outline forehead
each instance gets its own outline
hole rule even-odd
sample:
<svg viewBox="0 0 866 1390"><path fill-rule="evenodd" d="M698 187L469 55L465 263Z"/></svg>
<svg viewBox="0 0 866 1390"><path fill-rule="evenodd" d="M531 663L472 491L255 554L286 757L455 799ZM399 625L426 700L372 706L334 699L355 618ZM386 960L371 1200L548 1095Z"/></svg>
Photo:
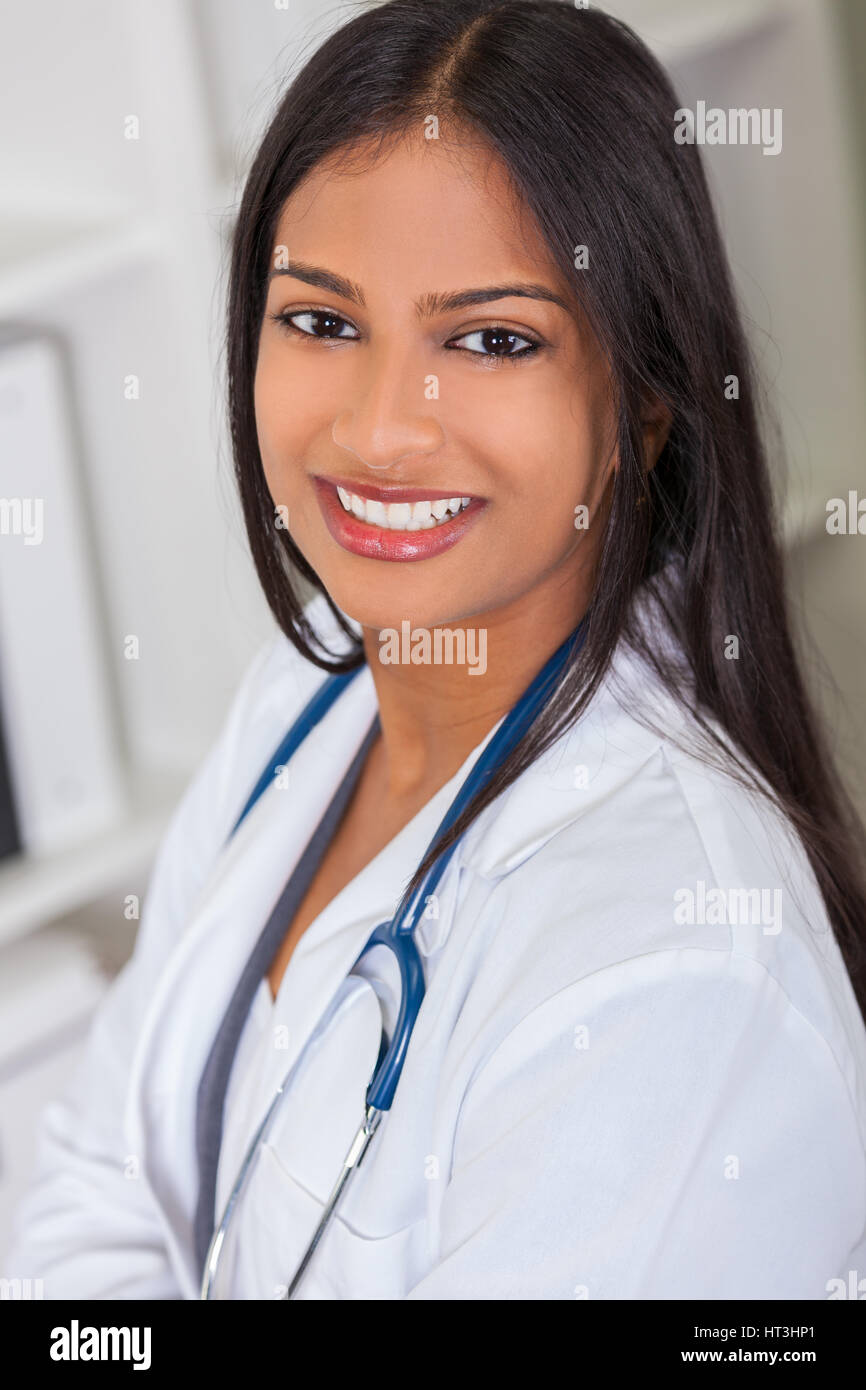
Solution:
<svg viewBox="0 0 866 1390"><path fill-rule="evenodd" d="M496 152L479 138L427 140L420 125L382 144L358 143L314 167L282 206L274 243L288 246L291 258L312 261L372 287L385 283L419 293L447 282L447 289L490 282L507 274L547 282L562 291L564 285L535 219Z"/></svg>

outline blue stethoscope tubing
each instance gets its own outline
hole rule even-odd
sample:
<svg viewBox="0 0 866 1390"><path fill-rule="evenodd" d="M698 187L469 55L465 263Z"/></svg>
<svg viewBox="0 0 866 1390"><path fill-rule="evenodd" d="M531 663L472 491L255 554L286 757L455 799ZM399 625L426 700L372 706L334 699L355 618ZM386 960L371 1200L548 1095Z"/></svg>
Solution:
<svg viewBox="0 0 866 1390"><path fill-rule="evenodd" d="M375 927L355 961L355 967L375 946L386 946L396 958L401 980L401 1000L392 1038L383 1042L376 1068L366 1093L364 1121L353 1142L321 1219L286 1295L291 1297L312 1256L350 1174L359 1164L382 1116L391 1108L425 990L423 965L414 937L415 928L459 844L459 838L439 854L413 893L407 888L392 919ZM433 837L427 853L456 822L472 799L494 776L548 702L570 657L584 644L587 620L586 615L540 670L522 696L505 717L471 769ZM325 716L340 695L363 668L359 666L349 672L330 675L318 689L270 758L233 828L233 835L280 769L286 766L307 736ZM206 1262L201 1295L208 1298L214 1272L212 1253L218 1254L225 1228L224 1218ZM227 1217L236 1201L237 1184L226 1210ZM249 1154L241 1174L250 1166Z"/></svg>

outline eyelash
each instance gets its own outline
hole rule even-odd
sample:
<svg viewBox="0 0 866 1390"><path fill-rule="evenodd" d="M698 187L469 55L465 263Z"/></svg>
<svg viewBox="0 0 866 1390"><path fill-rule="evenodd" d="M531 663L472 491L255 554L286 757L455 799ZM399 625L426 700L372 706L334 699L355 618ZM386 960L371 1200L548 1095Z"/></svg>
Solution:
<svg viewBox="0 0 866 1390"><path fill-rule="evenodd" d="M468 348L449 349L464 352L487 363L515 363L534 356L545 344L526 333L519 333L505 325L493 323L460 335L463 339L479 333L499 332L526 342L528 346L518 351L504 354L478 352ZM322 342L359 341L352 338L342 338L339 334L331 337L317 335L297 327L291 319L303 314L333 319L339 325L355 326L334 311L311 308L303 308L269 314L269 318L281 328L304 339Z"/></svg>

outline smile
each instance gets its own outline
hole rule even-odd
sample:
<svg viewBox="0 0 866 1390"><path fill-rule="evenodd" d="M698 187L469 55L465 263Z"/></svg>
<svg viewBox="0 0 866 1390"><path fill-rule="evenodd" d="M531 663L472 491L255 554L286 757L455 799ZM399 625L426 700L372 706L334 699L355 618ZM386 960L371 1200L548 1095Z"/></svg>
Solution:
<svg viewBox="0 0 866 1390"><path fill-rule="evenodd" d="M487 507L487 499L468 495L450 495L427 488L377 487L347 479L319 475L312 478L326 526L331 536L343 549L361 557L392 561L413 561L430 558L451 548L471 529L479 515Z"/></svg>
<svg viewBox="0 0 866 1390"><path fill-rule="evenodd" d="M394 531L414 531L436 527L457 515L470 504L471 497L453 497L449 499L426 499L412 503L408 502L386 503L358 495L338 486L337 493L343 508L362 521Z"/></svg>

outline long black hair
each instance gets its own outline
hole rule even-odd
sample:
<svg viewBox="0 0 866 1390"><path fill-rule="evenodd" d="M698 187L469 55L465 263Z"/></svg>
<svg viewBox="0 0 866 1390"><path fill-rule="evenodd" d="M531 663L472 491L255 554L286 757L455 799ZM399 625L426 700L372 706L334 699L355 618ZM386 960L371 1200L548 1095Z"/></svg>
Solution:
<svg viewBox="0 0 866 1390"><path fill-rule="evenodd" d="M399 134L434 113L446 127L480 136L503 159L594 332L610 366L617 399L619 459L583 647L525 738L436 849L452 841L578 718L603 680L619 642L637 650L677 698L687 702L711 756L732 753L739 778L770 799L795 825L813 870L865 1017L866 889L862 827L839 778L801 678L787 606L782 552L759 420L764 414L698 149L673 139L677 98L663 69L629 27L606 14L561 0L391 0L355 16L316 51L284 94L261 142L243 192L232 241L227 327L228 400L234 463L251 551L267 600L282 631L308 659L326 671L347 671L364 662L364 648L285 529L277 527L258 447L253 397L256 356L277 221L286 198L315 164L362 139ZM684 580L676 595L657 593L678 659L640 629L632 600L642 583L652 592L663 561L679 556ZM309 625L299 576L323 594L350 644L342 654L328 653ZM641 420L647 395L664 403L673 418L666 445L650 474L645 472ZM575 246L589 247L589 266L575 269ZM728 660L724 644L731 634L739 640L739 659ZM415 891L436 850L418 868L406 891ZM736 400L724 385L734 375L739 383Z"/></svg>

